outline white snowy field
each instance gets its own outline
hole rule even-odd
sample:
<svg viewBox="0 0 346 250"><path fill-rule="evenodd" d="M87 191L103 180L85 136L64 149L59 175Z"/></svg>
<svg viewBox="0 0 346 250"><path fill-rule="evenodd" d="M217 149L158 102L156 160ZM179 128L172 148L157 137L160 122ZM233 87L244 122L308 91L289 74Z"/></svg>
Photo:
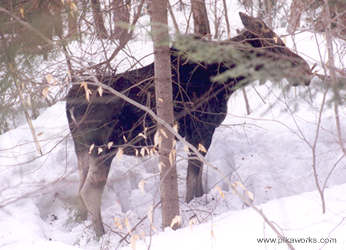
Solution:
<svg viewBox="0 0 346 250"><path fill-rule="evenodd" d="M188 204L184 203L186 159L182 144L178 143L178 160L180 204L183 228L174 232L169 229L161 230L160 208L152 209L158 201L158 185L157 162L155 157L142 159L125 156L114 161L103 198L102 211L107 233L100 241L95 240L90 221L80 222L76 217L78 180L77 165L73 143L69 133L65 111L65 103L61 102L49 108L33 122L44 156L38 154L28 126L23 125L0 136L0 248L9 250L24 249L122 249L211 249L215 250L236 249L288 249L287 245L280 240L260 214L250 207L245 206L230 189L229 184L240 182L254 197L253 203L277 229L297 249L346 249L346 158L341 151L336 131L334 112L330 103L326 105L322 113L319 132L317 128L322 100L322 88L316 78L309 87L296 87L284 93L276 84L252 85L246 88L252 114L246 115L244 99L240 90L230 98L227 118L214 134L212 145L206 158L217 170L205 168L205 188L209 193ZM317 36L318 47L313 34L305 32L294 37L298 51L311 65L327 59L323 36ZM315 161L318 181L324 189L326 213L322 213L321 199L317 190L312 166ZM148 41L136 41L136 57L147 55ZM345 145L346 117L346 107L339 107L341 126ZM294 48L292 39L288 36L285 40L289 48ZM232 23L240 24L238 15L231 15ZM314 162L312 147L317 136ZM331 100L332 94L328 93L327 100ZM152 223L147 219L153 214ZM238 184L239 191L246 193ZM321 58L317 47L321 49ZM124 238L132 228L130 235Z"/></svg>

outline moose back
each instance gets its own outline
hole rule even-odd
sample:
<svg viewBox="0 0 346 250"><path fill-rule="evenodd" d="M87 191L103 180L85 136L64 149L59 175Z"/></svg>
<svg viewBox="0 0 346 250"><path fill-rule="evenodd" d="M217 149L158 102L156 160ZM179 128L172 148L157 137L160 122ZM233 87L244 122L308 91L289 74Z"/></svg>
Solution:
<svg viewBox="0 0 346 250"><path fill-rule="evenodd" d="M191 39L192 48L186 50L194 51L194 42L211 47L225 48L231 44L233 53L229 53L226 59L213 61L208 59L195 61L183 47L173 46L170 51L172 72L173 96L175 120L178 124L178 133L197 148L200 144L208 151L215 130L223 121L227 113L227 101L239 84L244 85L265 75L278 80L285 78L294 84L309 84L311 77L311 72L307 63L299 56L288 49L281 40L262 20L239 13L246 30L229 41L222 43L215 43L196 38ZM81 213L82 218L86 219L89 212L97 236L104 234L100 208L102 195L112 161L119 150L128 155L138 155L143 148L149 149L154 147L154 136L156 129L156 122L149 114L124 100L105 91L101 97L93 86L89 85L87 91L76 82L69 91L67 98L66 111L69 125L74 142L80 176L79 196L82 202ZM97 76L98 80L135 101L155 111L154 70L154 63L150 65L120 74L107 76ZM186 202L203 195L202 179L203 163L198 160L193 153L189 153L186 187ZM212 80L216 76L246 64L246 71L242 74L227 78L221 82ZM272 62L276 65L282 62L287 62L283 68L290 72L296 71L290 75L268 67L265 62ZM235 60L234 55L240 56L245 60L243 65L238 65L240 60ZM93 79L82 80L87 83ZM251 71L262 73L257 75Z"/></svg>

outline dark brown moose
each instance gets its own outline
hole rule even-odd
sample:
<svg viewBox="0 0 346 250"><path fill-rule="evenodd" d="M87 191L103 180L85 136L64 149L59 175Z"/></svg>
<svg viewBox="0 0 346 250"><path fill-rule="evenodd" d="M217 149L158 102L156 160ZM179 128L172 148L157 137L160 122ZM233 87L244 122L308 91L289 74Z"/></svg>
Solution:
<svg viewBox="0 0 346 250"><path fill-rule="evenodd" d="M228 41L220 42L213 42L188 36L174 43L171 49L172 76L175 119L178 125L178 133L197 148L201 144L208 151L215 130L225 119L227 111L227 102L230 96L238 87L253 81L270 79L275 82L285 78L294 85L301 84L308 85L312 77L311 71L307 63L301 57L289 50L278 36L261 20L239 13L245 28L239 35ZM90 76L89 79L75 81L67 96L66 111L70 128L74 141L80 175L79 195L82 202L81 216L86 219L89 212L97 236L104 235L104 229L100 209L102 195L112 160L119 150L128 155L138 155L142 147L153 148L156 122L149 114L124 100L106 91L100 96L92 84L88 85L91 91L90 100L86 100L86 90L76 83L93 81ZM155 111L155 95L153 79L154 73L154 63L147 66L120 74L97 76L98 80L139 103ZM203 163L197 159L193 152L189 152L188 167L186 183L186 202L190 201L195 197L203 196L202 177ZM215 76L225 75L216 82Z"/></svg>

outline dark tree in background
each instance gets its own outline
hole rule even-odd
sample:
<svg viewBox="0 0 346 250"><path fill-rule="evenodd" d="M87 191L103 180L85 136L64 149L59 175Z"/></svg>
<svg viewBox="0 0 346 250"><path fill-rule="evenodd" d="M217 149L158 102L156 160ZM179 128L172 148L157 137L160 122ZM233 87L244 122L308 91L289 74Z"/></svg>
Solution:
<svg viewBox="0 0 346 250"><path fill-rule="evenodd" d="M106 39L108 36L107 30L106 29L104 23L103 13L101 11L101 6L99 0L90 0L91 2L91 4L93 15L95 27L96 32L98 36L98 38L102 39Z"/></svg>
<svg viewBox="0 0 346 250"><path fill-rule="evenodd" d="M114 15L113 16L114 28L113 33L113 37L118 40L121 36L123 30L126 30L126 24L127 26L130 22L130 18L131 0L113 0L112 6Z"/></svg>
<svg viewBox="0 0 346 250"><path fill-rule="evenodd" d="M206 8L205 1L206 0L191 0L191 8L193 16L194 28L194 34L198 35L199 36L204 36L210 34L210 27Z"/></svg>

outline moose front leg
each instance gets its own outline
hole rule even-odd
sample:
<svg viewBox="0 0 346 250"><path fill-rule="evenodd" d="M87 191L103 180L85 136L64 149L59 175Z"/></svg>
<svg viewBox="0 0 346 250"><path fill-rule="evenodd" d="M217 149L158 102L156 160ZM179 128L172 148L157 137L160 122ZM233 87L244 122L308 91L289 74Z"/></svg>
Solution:
<svg viewBox="0 0 346 250"><path fill-rule="evenodd" d="M101 237L105 233L102 220L101 213L101 201L103 192L107 179L110 167L110 162L99 159L95 159L94 157L90 156L89 161L89 168L87 176L83 186L80 192L81 197L88 211L91 216L95 232L97 237Z"/></svg>
<svg viewBox="0 0 346 250"><path fill-rule="evenodd" d="M203 193L202 178L203 168L203 164L200 160L199 161L193 153L189 157L188 162L188 166L186 184L186 202L190 202L193 198L202 196L204 192Z"/></svg>
<svg viewBox="0 0 346 250"><path fill-rule="evenodd" d="M188 161L188 166L186 182L186 202L190 202L193 198L202 196L204 194L203 189L202 174L203 176L203 162L198 159L197 155L190 150ZM197 148L204 148L199 152L204 156L205 156L210 146L213 134L216 128L212 126L205 126L205 124L196 127L193 131L193 133L187 134L186 140Z"/></svg>
<svg viewBox="0 0 346 250"><path fill-rule="evenodd" d="M78 164L78 168L80 177L80 181L78 194L79 198L79 203L80 203L78 208L79 212L76 218L82 220L86 220L88 215L88 211L86 206L81 196L81 191L85 183L89 169L89 155L87 151L83 152L77 152Z"/></svg>

